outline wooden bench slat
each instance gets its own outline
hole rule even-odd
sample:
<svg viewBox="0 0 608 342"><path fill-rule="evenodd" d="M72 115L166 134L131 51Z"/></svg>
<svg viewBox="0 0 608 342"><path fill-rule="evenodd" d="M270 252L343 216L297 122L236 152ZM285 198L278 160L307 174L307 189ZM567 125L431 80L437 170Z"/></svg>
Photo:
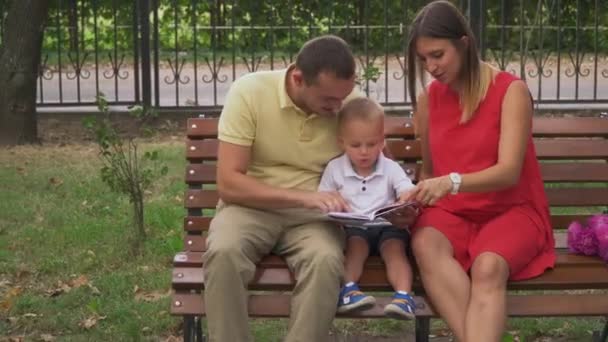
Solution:
<svg viewBox="0 0 608 342"><path fill-rule="evenodd" d="M604 159L608 158L608 140L572 139L537 139L535 142L536 152L539 159L553 159L557 160L572 159ZM205 160L216 160L218 143L218 139L206 139L204 140L188 140L186 155L187 159L192 161ZM400 160L415 160L420 158L421 153L419 140L402 140L388 139L387 146L395 159Z"/></svg>
<svg viewBox="0 0 608 342"><path fill-rule="evenodd" d="M608 204L608 188L548 188L546 191L549 202L551 206L602 206ZM187 190L185 196L185 207L188 209L214 209L219 199L219 196L216 190Z"/></svg>
<svg viewBox="0 0 608 342"><path fill-rule="evenodd" d="M557 255L556 265L559 267L566 266L570 267L575 266L599 266L603 265L603 261L598 258L584 256L567 253L565 250L560 250ZM203 252L199 251L189 251L187 252L180 252L175 255L173 265L176 267L202 267L202 258ZM257 267L264 268L287 268L287 265L283 258L275 255L267 255L259 263ZM384 269L385 266L380 257L376 256L370 256L365 264L365 269Z"/></svg>
<svg viewBox="0 0 608 342"><path fill-rule="evenodd" d="M198 233L188 234L184 237L184 251L202 252L206 250L205 237ZM567 248L567 236L565 231L554 231L555 244L555 248L563 249Z"/></svg>
<svg viewBox="0 0 608 342"><path fill-rule="evenodd" d="M535 117L533 120L533 133L535 136L554 137L608 137L608 120L604 118L594 117L550 118L551 117Z"/></svg>
<svg viewBox="0 0 608 342"><path fill-rule="evenodd" d="M198 233L206 231L209 229L209 225L211 221L212 217L190 216L186 216L184 220L183 226L185 231L193 233ZM564 229L568 227L573 221L577 221L582 222L587 220L590 215L580 214L568 214L566 215L558 214L551 216L551 221L553 229Z"/></svg>
<svg viewBox="0 0 608 342"><path fill-rule="evenodd" d="M608 182L608 163L591 163L569 162L560 162L556 163L540 163L542 176L545 182ZM185 179L187 184L191 185L212 184L216 183L216 164L203 164L196 163L187 165ZM412 163L403 163L401 166L411 180L416 180L420 170L420 164Z"/></svg>
<svg viewBox="0 0 608 342"><path fill-rule="evenodd" d="M205 164L195 163L187 165L185 175L185 179L187 184L191 185L212 184L216 183L216 164Z"/></svg>
<svg viewBox="0 0 608 342"><path fill-rule="evenodd" d="M571 159L603 159L608 158L608 140L574 139L543 139L539 140L535 140L535 146L538 159L554 159L558 160Z"/></svg>
<svg viewBox="0 0 608 342"><path fill-rule="evenodd" d="M545 182L608 182L608 163L576 162L558 162L554 163L541 163L540 165L542 177Z"/></svg>
<svg viewBox="0 0 608 342"><path fill-rule="evenodd" d="M507 299L507 312L509 316L517 316L521 317L532 316L590 316L605 315L608 304L608 295L586 294L564 296L556 295L518 295L510 294ZM284 317L289 315L290 301L290 296L285 294L273 294L269 295L250 295L249 300L249 315L253 317ZM171 313L175 315L205 315L204 302L201 294L183 293L175 293L173 297ZM370 309L347 314L337 314L336 318L384 318L383 307L390 302L391 297L376 297L377 305ZM425 297L415 296L418 317L437 317L436 313Z"/></svg>
<svg viewBox="0 0 608 342"><path fill-rule="evenodd" d="M536 117L533 120L533 135L540 137L608 137L608 120L604 118L590 117L558 118ZM217 125L219 120L216 118L190 118L187 122L187 136L191 138L215 138L218 132ZM413 118L392 116L386 116L385 132L387 135L408 136L414 133L411 127L413 123ZM410 123L410 127L405 126Z"/></svg>
<svg viewBox="0 0 608 342"><path fill-rule="evenodd" d="M549 202L551 206L576 206L580 207L589 206L605 206L608 202L608 187L606 188L549 188L545 189Z"/></svg>
<svg viewBox="0 0 608 342"><path fill-rule="evenodd" d="M523 317L544 316L564 317L569 316L599 316L608 314L608 296L600 294L578 294L572 295L536 294L523 295L509 294L507 298L507 315ZM291 297L286 294L272 294L256 295L249 295L248 309L250 317L284 317L289 315ZM176 315L205 315L204 301L200 293L192 293L176 292L172 296L171 314ZM377 305L370 309L347 314L337 314L336 318L364 318L385 317L382 308L390 302L390 297L377 296ZM417 308L416 316L421 317L437 317L436 312L424 296L414 296Z"/></svg>

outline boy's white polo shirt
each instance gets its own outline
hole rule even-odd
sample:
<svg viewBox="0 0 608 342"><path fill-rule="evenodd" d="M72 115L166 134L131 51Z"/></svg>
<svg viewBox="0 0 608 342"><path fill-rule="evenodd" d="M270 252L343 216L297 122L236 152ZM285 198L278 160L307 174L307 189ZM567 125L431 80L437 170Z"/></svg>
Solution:
<svg viewBox="0 0 608 342"><path fill-rule="evenodd" d="M319 191L338 191L350 206L352 211L356 213L363 213L368 214L382 207L395 202L399 194L413 188L413 184L398 163L380 154L373 173L365 177L360 176L355 172L347 155L344 154L339 157L334 159L329 162L323 174L319 187Z"/></svg>

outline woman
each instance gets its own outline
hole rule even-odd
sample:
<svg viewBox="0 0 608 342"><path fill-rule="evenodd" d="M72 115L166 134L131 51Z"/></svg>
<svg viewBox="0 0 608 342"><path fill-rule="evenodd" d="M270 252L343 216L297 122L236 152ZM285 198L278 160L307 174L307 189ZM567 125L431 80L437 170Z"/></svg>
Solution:
<svg viewBox="0 0 608 342"><path fill-rule="evenodd" d="M505 328L506 314L506 286L508 280L518 280L537 276L555 264L554 244L547 202L531 135L532 103L526 84L509 73L497 70L480 60L473 35L464 17L455 6L446 1L436 1L425 6L418 14L412 25L409 44L409 80L410 95L415 111L417 132L421 140L423 162L420 181L409 198L419 200L426 207L413 228L412 246L425 288L440 315L445 319L459 341L499 341ZM416 99L416 82L418 77L424 89L424 70L435 79Z"/></svg>

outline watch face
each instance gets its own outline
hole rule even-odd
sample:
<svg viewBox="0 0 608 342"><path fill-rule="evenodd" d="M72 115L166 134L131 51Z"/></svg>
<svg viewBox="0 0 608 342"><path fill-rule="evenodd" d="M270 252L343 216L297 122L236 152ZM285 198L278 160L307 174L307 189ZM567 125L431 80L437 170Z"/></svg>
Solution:
<svg viewBox="0 0 608 342"><path fill-rule="evenodd" d="M450 179L455 183L460 183L460 177L459 175L455 173L451 173L450 175Z"/></svg>

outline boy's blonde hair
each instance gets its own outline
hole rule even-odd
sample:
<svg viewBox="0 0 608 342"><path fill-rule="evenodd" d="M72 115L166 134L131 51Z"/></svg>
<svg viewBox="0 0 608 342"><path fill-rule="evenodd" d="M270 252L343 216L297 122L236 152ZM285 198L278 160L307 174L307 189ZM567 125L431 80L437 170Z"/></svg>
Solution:
<svg viewBox="0 0 608 342"><path fill-rule="evenodd" d="M341 129L344 125L346 123L353 120L363 120L367 121L384 120L384 111L381 105L372 99L365 97L359 97L361 98L356 98L346 103L342 109L338 112L338 128Z"/></svg>

